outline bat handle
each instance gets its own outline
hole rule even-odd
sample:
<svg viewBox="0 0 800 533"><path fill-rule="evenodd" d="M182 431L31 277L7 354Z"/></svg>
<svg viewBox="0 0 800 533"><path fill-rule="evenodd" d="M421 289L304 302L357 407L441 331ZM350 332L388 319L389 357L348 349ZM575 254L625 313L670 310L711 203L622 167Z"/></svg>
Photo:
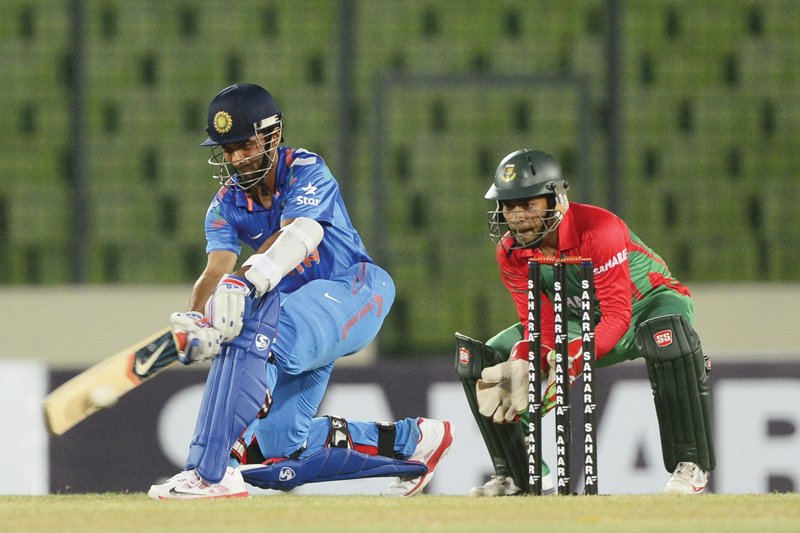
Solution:
<svg viewBox="0 0 800 533"><path fill-rule="evenodd" d="M174 331L173 329L172 334L175 344L178 352L182 354L185 353L186 346L187 342L187 333L180 331Z"/></svg>

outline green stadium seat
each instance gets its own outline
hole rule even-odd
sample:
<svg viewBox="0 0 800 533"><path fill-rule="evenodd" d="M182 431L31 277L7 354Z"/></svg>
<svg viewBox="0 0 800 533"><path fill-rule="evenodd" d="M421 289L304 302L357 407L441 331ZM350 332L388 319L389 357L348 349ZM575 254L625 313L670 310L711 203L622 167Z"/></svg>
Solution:
<svg viewBox="0 0 800 533"><path fill-rule="evenodd" d="M608 205L611 179L620 184L622 214L632 229L663 256L684 282L800 280L796 249L800 236L797 177L800 104L794 96L800 75L797 53L798 19L787 14L785 1L715 0L694 3L622 2L622 135L620 176L608 176L606 1L541 2L531 11L529 0L486 2L411 0L353 2L351 79L341 79L339 2L275 0L232 11L224 0L112 2L85 1L87 179L90 205L90 283L192 282L203 265L203 217L216 188L203 147L206 103L222 87L237 81L261 82L274 93L285 114L287 144L320 152L344 187L351 216L374 256L386 249L386 265L397 281L398 303L380 337L390 353L450 353L453 330L485 337L515 320L510 298L498 277L484 215L493 206L483 199L499 159L517 147L538 147L557 154L571 183L570 199ZM0 235L8 241L0 283L70 282L70 152L72 103L69 94L70 2L6 1L0 27L6 82L0 92L11 109L0 193ZM412 78L474 75L482 83L394 85L379 95L380 83L402 75ZM354 137L343 140L338 90L352 90ZM531 84L491 84L506 75L529 75ZM582 88L590 93L590 110L579 110ZM307 31L299 39L293 29L300 16ZM589 127L588 154L577 139ZM27 268L26 262L46 258L49 266ZM556 77L581 81L550 85L543 81ZM386 106L376 110L376 95Z"/></svg>

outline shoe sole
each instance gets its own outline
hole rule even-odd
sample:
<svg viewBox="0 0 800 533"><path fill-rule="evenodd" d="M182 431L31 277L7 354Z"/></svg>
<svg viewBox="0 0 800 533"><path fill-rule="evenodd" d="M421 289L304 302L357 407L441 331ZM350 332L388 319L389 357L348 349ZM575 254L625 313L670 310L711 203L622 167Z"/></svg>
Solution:
<svg viewBox="0 0 800 533"><path fill-rule="evenodd" d="M188 495L185 497L175 497L159 496L155 497L151 496L151 498L159 500L183 500L206 499L224 499L245 498L249 498L250 494L247 492L239 493L223 495L213 495L209 496L201 495Z"/></svg>
<svg viewBox="0 0 800 533"><path fill-rule="evenodd" d="M673 489L667 488L662 492L665 494L692 495L700 495L705 493L706 486L699 488L693 485L691 491L682 489Z"/></svg>
<svg viewBox="0 0 800 533"><path fill-rule="evenodd" d="M445 434L439 446L430 459L426 464L428 471L426 474L420 477L418 483L403 496L407 497L413 496L425 488L432 478L439 461L448 453L454 439L455 433L454 429L449 421L443 421Z"/></svg>

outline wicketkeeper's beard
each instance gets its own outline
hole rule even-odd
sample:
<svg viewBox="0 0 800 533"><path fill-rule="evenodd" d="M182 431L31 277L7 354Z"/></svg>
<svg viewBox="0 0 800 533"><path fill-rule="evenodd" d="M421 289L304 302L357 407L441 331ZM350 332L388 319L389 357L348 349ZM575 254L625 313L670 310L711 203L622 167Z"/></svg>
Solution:
<svg viewBox="0 0 800 533"><path fill-rule="evenodd" d="M521 246L526 247L532 246L537 244L542 240L546 233L543 229L543 224L541 220L529 220L517 223L508 222L508 226L512 236Z"/></svg>

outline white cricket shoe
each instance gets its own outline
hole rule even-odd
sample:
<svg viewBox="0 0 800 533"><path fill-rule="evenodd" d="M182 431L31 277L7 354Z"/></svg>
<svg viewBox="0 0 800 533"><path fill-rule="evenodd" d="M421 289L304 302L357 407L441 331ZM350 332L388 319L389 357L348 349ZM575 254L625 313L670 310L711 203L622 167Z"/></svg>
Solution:
<svg viewBox="0 0 800 533"><path fill-rule="evenodd" d="M422 462L427 466L429 472L419 477L410 479L397 478L381 493L385 496L409 497L420 493L427 485L431 481L438 463L447 453L455 437L455 429L449 421L443 421L421 418L419 420L420 439L413 453L407 460Z"/></svg>
<svg viewBox="0 0 800 533"><path fill-rule="evenodd" d="M517 495L523 493L522 489L516 485L510 476L498 475L493 475L484 485L475 487L470 490L469 495L475 497L488 497L511 496Z"/></svg>
<svg viewBox="0 0 800 533"><path fill-rule="evenodd" d="M676 494L685 494L690 495L703 493L708 482L709 476L701 467L694 463L690 462L680 462L667 483L663 493Z"/></svg>
<svg viewBox="0 0 800 533"><path fill-rule="evenodd" d="M151 493L155 491L163 492L175 487L180 483L182 483L196 476L194 469L180 472L169 479L165 482L159 485L152 485L150 490L147 494L153 497Z"/></svg>
<svg viewBox="0 0 800 533"><path fill-rule="evenodd" d="M149 497L157 500L170 499L182 500L208 498L248 498L249 494L241 474L238 469L227 467L224 477L219 483L210 484L201 479L195 470L184 471L174 476L164 483L159 485L153 485L148 492Z"/></svg>
<svg viewBox="0 0 800 533"><path fill-rule="evenodd" d="M513 479L509 476L497 475L493 475L484 485L472 488L469 493L470 496L477 497L494 497L507 496L524 495L524 491L514 483ZM542 491L543 495L551 495L555 493L555 486L551 474L543 475L542 482Z"/></svg>

